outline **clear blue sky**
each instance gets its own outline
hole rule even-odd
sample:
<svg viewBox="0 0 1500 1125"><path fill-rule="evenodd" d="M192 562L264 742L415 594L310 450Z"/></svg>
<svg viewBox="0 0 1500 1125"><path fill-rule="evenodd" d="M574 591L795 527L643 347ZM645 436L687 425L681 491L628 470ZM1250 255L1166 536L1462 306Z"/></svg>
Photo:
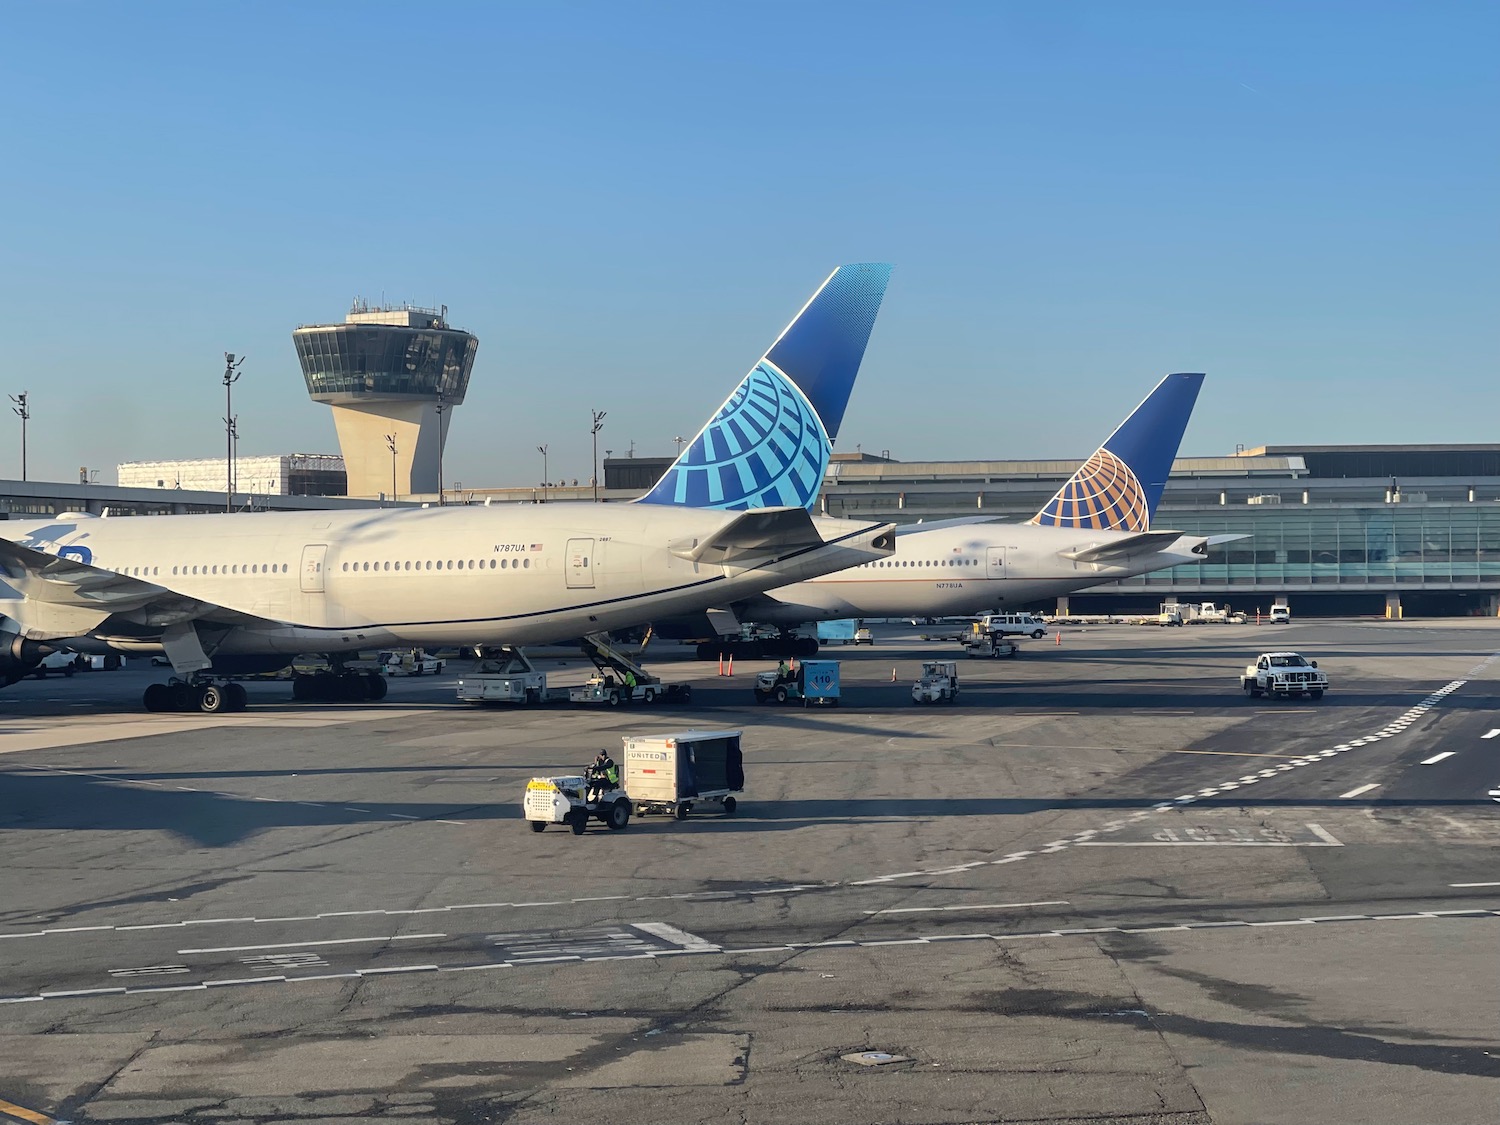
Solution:
<svg viewBox="0 0 1500 1125"><path fill-rule="evenodd" d="M911 459L1086 455L1164 372L1209 372L1183 451L1221 454L1241 443L1496 440L1500 314L1500 6L1493 3L1105 3L14 4L6 6L0 118L0 309L6 337L0 384L32 393L32 476L69 479L86 463L111 483L118 460L218 454L222 447L222 352L248 355L237 399L244 453L337 450L329 410L307 402L289 335L296 324L340 319L355 295L441 304L481 341L470 397L452 421L447 477L478 485L539 480L538 443L551 444L551 474L588 478L588 409L607 409L604 447L658 455L695 430L834 264L873 258L897 265L839 443ZM8 414L0 429L0 476L18 476L18 421Z"/></svg>

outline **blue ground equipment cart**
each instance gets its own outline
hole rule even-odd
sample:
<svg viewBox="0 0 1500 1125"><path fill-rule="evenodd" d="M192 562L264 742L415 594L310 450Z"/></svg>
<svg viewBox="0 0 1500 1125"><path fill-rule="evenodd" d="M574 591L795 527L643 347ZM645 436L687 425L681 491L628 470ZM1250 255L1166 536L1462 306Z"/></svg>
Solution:
<svg viewBox="0 0 1500 1125"><path fill-rule="evenodd" d="M754 690L756 700L760 703L801 701L805 705L820 705L837 706L840 698L840 665L838 661L820 660L804 660L784 674L779 671L768 671L757 674Z"/></svg>

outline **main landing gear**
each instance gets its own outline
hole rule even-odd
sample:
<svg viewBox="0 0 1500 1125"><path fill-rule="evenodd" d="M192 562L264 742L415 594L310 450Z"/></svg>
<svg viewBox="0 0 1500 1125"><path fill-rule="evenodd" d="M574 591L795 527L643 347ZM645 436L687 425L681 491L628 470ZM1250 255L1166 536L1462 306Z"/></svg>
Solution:
<svg viewBox="0 0 1500 1125"><path fill-rule="evenodd" d="M215 683L211 680L185 681L175 678L167 683L152 684L144 690L143 703L147 710L155 712L198 712L213 714L242 711L247 703L247 694L243 686L236 682Z"/></svg>
<svg viewBox="0 0 1500 1125"><path fill-rule="evenodd" d="M322 671L310 674L296 674L292 681L292 699L304 702L377 702L387 695L387 682L384 676L375 672L339 671Z"/></svg>

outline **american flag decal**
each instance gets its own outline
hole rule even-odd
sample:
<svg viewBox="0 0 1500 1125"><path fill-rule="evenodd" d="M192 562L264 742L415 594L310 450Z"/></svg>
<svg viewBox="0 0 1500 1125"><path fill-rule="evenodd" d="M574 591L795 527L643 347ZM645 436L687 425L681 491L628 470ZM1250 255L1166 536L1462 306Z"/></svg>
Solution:
<svg viewBox="0 0 1500 1125"><path fill-rule="evenodd" d="M532 543L530 546L530 551L535 552L543 550L543 545L539 543Z"/></svg>

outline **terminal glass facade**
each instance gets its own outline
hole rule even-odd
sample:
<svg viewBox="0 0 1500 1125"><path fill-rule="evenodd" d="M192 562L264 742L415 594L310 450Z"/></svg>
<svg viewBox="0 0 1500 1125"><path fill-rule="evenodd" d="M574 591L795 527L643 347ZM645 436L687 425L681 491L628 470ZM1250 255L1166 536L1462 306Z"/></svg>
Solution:
<svg viewBox="0 0 1500 1125"><path fill-rule="evenodd" d="M448 329L413 329L379 325L345 325L298 330L293 337L310 396L319 400L362 395L440 397L455 406L464 400L477 349L478 339L469 333Z"/></svg>

